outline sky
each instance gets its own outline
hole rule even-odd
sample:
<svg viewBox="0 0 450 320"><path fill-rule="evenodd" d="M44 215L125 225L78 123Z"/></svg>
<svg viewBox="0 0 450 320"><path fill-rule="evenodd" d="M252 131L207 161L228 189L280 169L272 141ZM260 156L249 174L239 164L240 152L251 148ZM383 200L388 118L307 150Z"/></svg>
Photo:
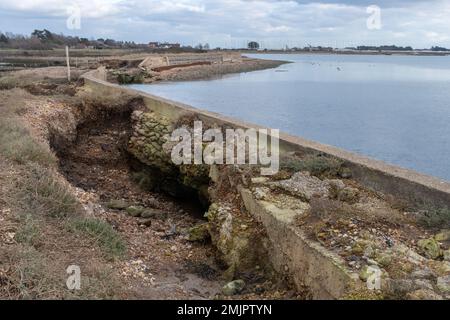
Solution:
<svg viewBox="0 0 450 320"><path fill-rule="evenodd" d="M258 41L263 48L301 47L309 44L315 46L320 45L340 48L361 45L374 45L393 44L405 46L410 45L416 48L428 48L435 45L450 47L450 0L315 0L130 0L0 0L0 31L17 33L29 35L33 30L46 28L53 32L92 38L108 38L146 43L152 41L180 42L185 45L195 45L199 43L208 43L212 47L244 47L248 41Z"/></svg>

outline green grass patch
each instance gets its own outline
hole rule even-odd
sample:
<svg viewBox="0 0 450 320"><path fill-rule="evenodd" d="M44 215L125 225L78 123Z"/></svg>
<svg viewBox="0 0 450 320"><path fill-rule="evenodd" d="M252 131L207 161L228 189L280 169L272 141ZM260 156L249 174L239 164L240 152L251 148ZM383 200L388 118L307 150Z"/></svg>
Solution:
<svg viewBox="0 0 450 320"><path fill-rule="evenodd" d="M84 218L75 218L70 220L68 226L70 230L75 232L79 232L95 240L100 246L106 254L112 257L116 257L121 256L125 253L126 248L124 243L122 239L118 233L113 229L111 225L99 219L83 217Z"/></svg>

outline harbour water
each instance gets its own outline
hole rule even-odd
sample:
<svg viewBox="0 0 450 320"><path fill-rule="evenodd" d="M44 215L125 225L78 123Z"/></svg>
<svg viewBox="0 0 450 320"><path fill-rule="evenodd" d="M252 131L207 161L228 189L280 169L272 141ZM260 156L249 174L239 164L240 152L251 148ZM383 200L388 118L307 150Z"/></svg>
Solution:
<svg viewBox="0 0 450 320"><path fill-rule="evenodd" d="M215 80L162 83L147 85L131 85L136 89L201 108L277 129L312 140L335 146L450 181L450 57L338 55L266 55L253 55L258 58L284 60L293 62L273 69L225 76Z"/></svg>

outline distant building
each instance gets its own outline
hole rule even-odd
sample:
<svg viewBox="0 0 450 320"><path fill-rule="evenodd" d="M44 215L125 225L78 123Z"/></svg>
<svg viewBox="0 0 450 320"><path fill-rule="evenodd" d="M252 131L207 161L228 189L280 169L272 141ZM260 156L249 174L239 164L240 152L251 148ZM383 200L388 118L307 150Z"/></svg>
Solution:
<svg viewBox="0 0 450 320"><path fill-rule="evenodd" d="M159 44L158 42L151 42L148 44L149 48L158 48Z"/></svg>

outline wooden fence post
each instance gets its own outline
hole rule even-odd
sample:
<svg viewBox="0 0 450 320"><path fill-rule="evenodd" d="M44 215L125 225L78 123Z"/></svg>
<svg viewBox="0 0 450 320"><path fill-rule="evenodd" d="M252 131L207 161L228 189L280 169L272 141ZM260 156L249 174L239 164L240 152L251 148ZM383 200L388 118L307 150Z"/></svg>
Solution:
<svg viewBox="0 0 450 320"><path fill-rule="evenodd" d="M69 48L70 47L66 46L66 54L67 70L68 80L70 83L71 79L70 62L69 53Z"/></svg>

